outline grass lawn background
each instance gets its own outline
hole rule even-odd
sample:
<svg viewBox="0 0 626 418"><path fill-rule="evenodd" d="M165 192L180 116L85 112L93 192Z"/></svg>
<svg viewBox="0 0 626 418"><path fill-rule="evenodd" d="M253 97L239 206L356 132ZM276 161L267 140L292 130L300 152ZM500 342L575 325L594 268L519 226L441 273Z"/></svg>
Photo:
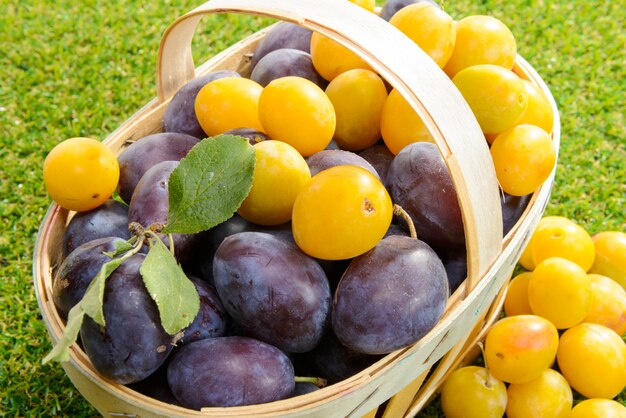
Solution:
<svg viewBox="0 0 626 418"><path fill-rule="evenodd" d="M0 1L0 167L0 352L0 416L96 416L96 411L80 396L58 364L41 365L41 360L51 348L33 291L31 269L34 243L38 227L50 202L42 185L42 163L48 151L61 140L78 135L103 139L155 95L154 75L156 54L162 32L174 19L198 5L200 1L178 0L159 2L122 1L111 2L81 1ZM547 81L560 108L562 127L561 151L555 186L546 214L572 217L592 234L604 230L625 230L626 169L625 80L626 9L614 1L524 1L465 1L445 2L446 11L457 19L472 14L490 14L503 20L516 36L519 51ZM205 21L193 42L198 63L231 43L268 24L268 20L227 16ZM435 404L421 416L443 416Z"/></svg>

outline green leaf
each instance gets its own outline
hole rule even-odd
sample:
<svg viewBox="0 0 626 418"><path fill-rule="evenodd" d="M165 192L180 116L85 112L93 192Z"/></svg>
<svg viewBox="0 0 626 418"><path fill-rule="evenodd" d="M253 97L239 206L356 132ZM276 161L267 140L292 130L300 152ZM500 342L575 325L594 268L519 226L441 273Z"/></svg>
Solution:
<svg viewBox="0 0 626 418"><path fill-rule="evenodd" d="M149 294L156 303L160 314L161 323L165 331L171 335L176 334L191 323L199 311L199 297L195 286L188 278L172 254L160 239L155 239L140 269L141 274Z"/></svg>
<svg viewBox="0 0 626 418"><path fill-rule="evenodd" d="M163 233L195 233L207 230L229 219L238 208L250 191L255 163L255 151L245 138L231 135L220 135L202 141L195 146L172 173L168 181L169 195L169 204L168 223Z"/></svg>
<svg viewBox="0 0 626 418"><path fill-rule="evenodd" d="M64 332L62 337L54 348L42 361L44 364L52 360L62 362L69 360L69 347L76 341L85 315L91 316L97 324L104 326L105 322L103 311L103 299L106 280L119 265L128 257L124 256L110 261L103 265L88 287L83 298L70 310Z"/></svg>
<svg viewBox="0 0 626 418"><path fill-rule="evenodd" d="M42 361L42 364L46 364L50 361L67 362L70 358L69 347L76 341L81 327L84 316L84 311L79 308L79 305L75 305L70 311L68 315L68 319L66 325L62 338L58 342Z"/></svg>
<svg viewBox="0 0 626 418"><path fill-rule="evenodd" d="M115 244L114 251L108 252L104 252L104 254L112 258L116 257L133 249L137 237L133 235L129 240L125 241L117 241Z"/></svg>
<svg viewBox="0 0 626 418"><path fill-rule="evenodd" d="M121 258L114 259L104 264L101 268L99 272L90 284L84 296L79 303L84 313L88 315L97 323L102 326L105 326L105 320L103 312L103 300L106 280L122 263L122 262L129 257L119 257Z"/></svg>

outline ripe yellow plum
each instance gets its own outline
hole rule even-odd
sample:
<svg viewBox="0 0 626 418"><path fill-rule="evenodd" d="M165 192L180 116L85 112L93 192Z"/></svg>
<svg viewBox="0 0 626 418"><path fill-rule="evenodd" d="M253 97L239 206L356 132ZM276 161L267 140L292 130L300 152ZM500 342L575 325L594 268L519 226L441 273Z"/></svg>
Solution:
<svg viewBox="0 0 626 418"><path fill-rule="evenodd" d="M294 205L292 219L292 231L297 245L310 256L326 260L338 260L351 258L369 251L381 240L388 229L392 219L393 207L390 197L382 183L372 174L364 168L350 165L342 165L329 168L316 174L297 196Z"/></svg>
<svg viewBox="0 0 626 418"><path fill-rule="evenodd" d="M109 199L117 186L120 173L117 157L107 146L96 139L79 137L68 139L56 145L48 154L44 162L43 170L44 182L47 191L52 199L65 209L77 211L88 211L101 205Z"/></svg>
<svg viewBox="0 0 626 418"><path fill-rule="evenodd" d="M508 418L543 417L560 418L568 418L573 404L573 396L572 391L566 379L559 373L552 369L546 369L539 377L529 382L518 384L510 384L507 390L508 397L506 411Z"/></svg>
<svg viewBox="0 0 626 418"><path fill-rule="evenodd" d="M582 323L565 331L560 338L557 355L557 361L561 372L565 377L572 388L587 398L602 398L611 399L621 392L626 385L626 342L614 331L601 325L590 323Z"/></svg>
<svg viewBox="0 0 626 418"><path fill-rule="evenodd" d="M371 66L355 53L333 40L315 31L311 38L310 50L312 63L319 74L328 81L330 81L343 72L353 69L366 69L371 70Z"/></svg>
<svg viewBox="0 0 626 418"><path fill-rule="evenodd" d="M524 272L514 277L509 284L507 290L504 303L504 310L507 316L521 315L528 314L532 314L532 312L528 298L528 284L532 275L532 272Z"/></svg>
<svg viewBox="0 0 626 418"><path fill-rule="evenodd" d="M590 311L592 302L591 281L583 269L572 261L558 257L553 257L545 260L537 265L530 278L528 288L528 298L533 314L538 315L550 321L559 329L566 329L576 325L583 321Z"/></svg>
<svg viewBox="0 0 626 418"><path fill-rule="evenodd" d="M404 147L413 142L434 142L433 138L422 120L415 111L399 92L395 89L391 91L384 104L381 116L381 133L385 144L392 153L397 155Z"/></svg>
<svg viewBox="0 0 626 418"><path fill-rule="evenodd" d="M331 142L336 126L336 115L332 103L323 90L314 83L304 78L293 76L288 76L273 80L265 87L260 95L258 113L263 128L270 138L288 143L306 157L324 149Z"/></svg>
<svg viewBox="0 0 626 418"><path fill-rule="evenodd" d="M537 378L547 369L551 366L554 361L558 344L558 333L556 328L550 321L535 315L518 315L501 319L495 323L486 335L485 346L485 359L491 372L496 378L509 383L525 383Z"/></svg>
<svg viewBox="0 0 626 418"><path fill-rule="evenodd" d="M371 12L374 12L375 8L376 5L375 0L349 0L353 3Z"/></svg>
<svg viewBox="0 0 626 418"><path fill-rule="evenodd" d="M613 400L595 398L593 399L586 399L577 404L572 410L569 418L626 418L626 407L620 403Z"/></svg>
<svg viewBox="0 0 626 418"><path fill-rule="evenodd" d="M353 69L340 74L331 81L325 91L333 105L337 120L334 140L343 150L354 151L364 150L379 141L381 135L380 130L380 123L382 111L387 98L387 91L381 78L374 72L362 69Z"/></svg>
<svg viewBox="0 0 626 418"><path fill-rule="evenodd" d="M443 69L450 78L463 69L478 64L489 64L498 65L510 70L513 66L517 51L515 39L509 28L501 21L495 17L483 15L475 15L466 17L456 22L456 36L455 45L451 56Z"/></svg>
<svg viewBox="0 0 626 418"><path fill-rule="evenodd" d="M217 135L236 128L250 128L262 131L263 129L259 120L259 98L263 89L259 84L249 79L241 77L225 77L210 82L199 91L195 99L194 106L197 119L204 132L209 136Z"/></svg>
<svg viewBox="0 0 626 418"><path fill-rule="evenodd" d="M521 255L519 262L526 270L531 271L535 269L536 265L533 259L532 249L533 245L533 239L537 230L553 222L557 224L566 226L574 222L569 219L562 216L543 216L538 223L528 243L524 249Z"/></svg>
<svg viewBox="0 0 626 418"><path fill-rule="evenodd" d="M580 266L584 271L588 271L594 263L595 255L594 243L588 232L582 227L576 223L566 218L554 218L553 221L541 223L534 232L532 238L532 254L535 265L548 258L553 257L559 257L567 259L574 262Z"/></svg>
<svg viewBox="0 0 626 418"><path fill-rule="evenodd" d="M280 141L269 140L260 142L254 145L256 152L256 159L252 187L248 195L239 208L238 213L248 221L262 225L276 225L288 222L291 218L293 206L297 195L303 187L307 184L311 177L307 163L297 150L288 144Z"/></svg>
<svg viewBox="0 0 626 418"><path fill-rule="evenodd" d="M531 249L532 237L531 238L526 246L522 252L520 256L519 262L525 270L532 271L536 267L532 258L532 253Z"/></svg>
<svg viewBox="0 0 626 418"><path fill-rule="evenodd" d="M528 106L521 118L517 123L535 125L543 129L548 133L552 132L554 121L554 114L552 106L546 97L539 88L529 81L521 79L528 94Z"/></svg>
<svg viewBox="0 0 626 418"><path fill-rule="evenodd" d="M554 167L556 160L556 150L549 135L542 128L532 125L517 125L499 134L493 142L490 150L499 184L505 192L515 196L522 196L532 193L547 179Z"/></svg>
<svg viewBox="0 0 626 418"><path fill-rule="evenodd" d="M521 78L511 71L499 66L490 64L481 64L468 67L458 72L452 79L473 112L484 134L498 134L516 125L528 106L528 95Z"/></svg>
<svg viewBox="0 0 626 418"><path fill-rule="evenodd" d="M589 272L603 275L609 277L619 283L622 287L626 289L626 233L617 231L604 231L594 235L592 239L594 243L595 253L595 260Z"/></svg>
<svg viewBox="0 0 626 418"><path fill-rule="evenodd" d="M454 47L456 36L456 31L453 19L442 9L427 2L419 2L407 6L401 9L390 18L389 23L397 28L413 41L425 52L431 57L440 68L443 68L452 54Z"/></svg>
<svg viewBox="0 0 626 418"><path fill-rule="evenodd" d="M615 331L617 334L622 336L626 334L626 290L613 280L607 277L596 274L588 274L591 281L592 305L590 311L584 320L584 322L596 323L607 327Z"/></svg>
<svg viewBox="0 0 626 418"><path fill-rule="evenodd" d="M443 385L441 395L441 405L446 418L501 418L505 411L507 400L507 393L505 384L493 376L484 367L468 366L457 369L447 377Z"/></svg>

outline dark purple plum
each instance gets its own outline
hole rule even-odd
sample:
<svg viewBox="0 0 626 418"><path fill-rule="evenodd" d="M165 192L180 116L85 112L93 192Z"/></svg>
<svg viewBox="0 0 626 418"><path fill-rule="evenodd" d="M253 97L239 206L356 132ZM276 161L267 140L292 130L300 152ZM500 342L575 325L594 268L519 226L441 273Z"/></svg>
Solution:
<svg viewBox="0 0 626 418"><path fill-rule="evenodd" d="M264 87L274 80L278 78L289 76L295 76L304 78L314 83L324 90L327 84L326 80L317 72L312 63L310 54L306 52L296 49L281 48L270 52L259 61L252 72L250 78Z"/></svg>
<svg viewBox="0 0 626 418"><path fill-rule="evenodd" d="M248 221L235 213L230 219L218 225L207 232L206 237L201 246L200 265L200 273L203 279L208 283L213 284L213 260L216 250L224 239L228 236L241 232L261 232L273 235L278 238L291 244L295 244L292 232L291 222L274 226L264 226L255 224ZM340 260L324 260L315 258L326 274L332 290L340 280L341 276L349 264L352 259Z"/></svg>
<svg viewBox="0 0 626 418"><path fill-rule="evenodd" d="M333 332L329 330L320 343L315 349L310 352L303 354L299 360L308 362L312 367L311 373L316 376L321 377L327 380L329 384L333 384L348 378L360 372L374 363L379 360L383 356L366 354L354 351L341 344Z"/></svg>
<svg viewBox="0 0 626 418"><path fill-rule="evenodd" d="M151 375L164 363L172 349L172 338L166 333L161 325L158 309L145 287L140 272L140 266L145 258L144 254L135 254L125 261L108 277L105 286L103 310L106 325L104 329L89 317L85 317L80 332L81 340L85 351L96 370L107 379L123 385L140 381Z"/></svg>
<svg viewBox="0 0 626 418"><path fill-rule="evenodd" d="M363 158L372 165L380 177L382 183L386 185L387 174L390 166L395 156L384 144L377 144L358 153L359 156Z"/></svg>
<svg viewBox="0 0 626 418"><path fill-rule="evenodd" d="M146 228L153 224L157 224L166 225L168 217L169 199L168 183L170 175L179 164L179 161L163 161L150 168L141 178L131 198L129 209L129 218L130 222L137 222Z"/></svg>
<svg viewBox="0 0 626 418"><path fill-rule="evenodd" d="M275 50L286 48L295 49L310 53L310 44L312 33L310 30L295 24L288 22L280 22L271 29L259 43L251 59L251 70L253 70L262 57Z"/></svg>
<svg viewBox="0 0 626 418"><path fill-rule="evenodd" d="M293 236L291 222L287 222L285 223L273 226L269 226L253 224L252 232L258 232L265 233L269 234L286 242L290 244L296 245L295 240Z"/></svg>
<svg viewBox="0 0 626 418"><path fill-rule="evenodd" d="M367 354L384 354L407 346L416 342L432 329L442 316L449 294L448 282L443 264L432 248L422 241L408 237L390 236L382 240L369 252L354 259L344 274L335 293L332 314L332 328L339 341L352 350Z"/></svg>
<svg viewBox="0 0 626 418"><path fill-rule="evenodd" d="M251 335L244 330L242 326L241 326L237 323L233 321L231 321L227 334L224 336L237 336L253 338Z"/></svg>
<svg viewBox="0 0 626 418"><path fill-rule="evenodd" d="M453 293L467 277L467 265L466 248L458 248L449 250L445 249L439 250L440 249L435 250L440 257L445 267L449 285L450 293Z"/></svg>
<svg viewBox="0 0 626 418"><path fill-rule="evenodd" d="M290 221L284 224L273 226L265 226L259 225L249 222L237 214L234 214L230 219L218 225L207 232L206 237L201 245L199 260L200 273L203 279L209 284L213 284L213 260L216 250L224 239L228 236L241 232L261 232L273 235L278 238L291 244L295 244ZM343 273L352 259L340 260L329 260L315 259L325 272L332 290L335 288Z"/></svg>
<svg viewBox="0 0 626 418"><path fill-rule="evenodd" d="M168 180L173 170L179 165L179 161L164 161L155 165L146 172L137 185L131 199L129 207L129 222L135 222L146 228L152 225L166 225L168 218L169 201ZM175 256L181 262L185 262L193 258L203 235L204 234L172 234L174 240ZM163 236L164 243L169 246L168 236Z"/></svg>
<svg viewBox="0 0 626 418"><path fill-rule="evenodd" d="M232 217L207 231L203 240L200 245L198 257L200 273L203 279L208 283L213 285L213 259L218 247L226 237L241 232L254 230L254 225L235 213Z"/></svg>
<svg viewBox="0 0 626 418"><path fill-rule="evenodd" d="M194 321L182 331L183 335L177 342L178 345L185 345L202 339L220 337L225 335L227 329L229 318L214 288L199 278L190 277L190 280L194 283L200 299L200 309Z"/></svg>
<svg viewBox="0 0 626 418"><path fill-rule="evenodd" d="M200 141L196 138L188 135L177 133L159 133L146 136L133 143L119 155L118 160L120 171L120 177L117 191L124 202L129 203L135 188L139 181L146 171L158 163L165 161L178 161L187 155L191 148Z"/></svg>
<svg viewBox="0 0 626 418"><path fill-rule="evenodd" d="M441 8L440 4L433 0L387 0L382 7L380 14L381 17L387 21L389 21L393 15L401 9L411 4L418 3L427 3L435 6Z"/></svg>
<svg viewBox="0 0 626 418"><path fill-rule="evenodd" d="M293 367L288 357L278 349L270 345L251 338L233 336L201 340L185 346L174 353L168 367L167 376L171 390L182 405L188 408L198 410L204 407L224 407L260 404L291 397L295 387L295 379Z"/></svg>
<svg viewBox="0 0 626 418"><path fill-rule="evenodd" d="M215 254L213 269L215 287L228 313L250 335L275 346L286 352L305 352L314 348L319 342L326 328L329 316L331 295L328 281L323 270L316 261L302 252L296 245L270 234L259 232L242 232L225 238Z"/></svg>
<svg viewBox="0 0 626 418"><path fill-rule="evenodd" d="M319 259L315 258L315 259L324 271L327 277L330 287L333 294L343 274L347 268L350 263L352 259L336 260L327 260Z"/></svg>
<svg viewBox="0 0 626 418"><path fill-rule="evenodd" d="M181 406L180 404L171 391L167 379L167 367L169 362L167 361L156 371L146 378L138 382L129 384L128 387L137 392L162 402L174 405Z"/></svg>
<svg viewBox="0 0 626 418"><path fill-rule="evenodd" d="M322 171L335 166L346 165L354 165L364 168L374 175L376 178L381 179L374 167L363 158L357 154L349 151L341 150L322 150L312 155L306 159L308 165L312 176Z"/></svg>
<svg viewBox="0 0 626 418"><path fill-rule="evenodd" d="M385 234L384 238L394 235L403 236L409 236L409 234L406 229L397 224L392 222L389 227L386 233Z"/></svg>
<svg viewBox="0 0 626 418"><path fill-rule="evenodd" d="M291 231L291 224L289 223L272 227L258 225L250 222L235 213L231 218L209 230L205 235L202 242L199 246L198 259L200 273L203 279L209 284L213 284L213 259L219 246L225 238L234 234L241 232L265 232L275 235L293 243L293 237Z"/></svg>
<svg viewBox="0 0 626 418"><path fill-rule="evenodd" d="M331 140L328 145L327 145L325 149L328 150L339 150L340 148L338 144L337 144L335 140Z"/></svg>
<svg viewBox="0 0 626 418"><path fill-rule="evenodd" d="M252 223L246 220L237 214L235 214L230 219L220 224L208 231L200 247L198 259L199 261L199 273L206 282L212 285L214 284L213 275L213 259L216 251L223 240L227 237L240 232L262 232L270 234L291 244L295 244L293 236L290 222L281 225L273 226L263 226ZM320 265L324 271L328 279L332 291L336 286L349 263L351 259L343 260L327 260L315 259Z"/></svg>
<svg viewBox="0 0 626 418"><path fill-rule="evenodd" d="M200 126L195 113L195 100L198 93L206 84L217 79L228 77L240 77L240 74L234 71L226 70L219 70L194 79L188 82L179 89L170 102L163 116L163 130L166 132L174 132L187 134L202 139L207 136Z"/></svg>
<svg viewBox="0 0 626 418"><path fill-rule="evenodd" d="M314 392L320 389L319 387L312 383L308 382L296 382L295 384L295 388L292 396L297 396L304 395L308 393Z"/></svg>
<svg viewBox="0 0 626 418"><path fill-rule="evenodd" d="M70 221L65 231L63 248L65 256L70 253L79 246L83 244L100 238L109 237L118 237L126 240L130 238L131 234L128 228L128 208L124 203L110 199L97 208L86 212L78 212Z"/></svg>
<svg viewBox="0 0 626 418"><path fill-rule="evenodd" d="M255 129L251 128L237 128L222 133L225 135L235 135L243 137L248 140L251 145L255 145L257 143L270 139L266 134Z"/></svg>
<svg viewBox="0 0 626 418"><path fill-rule="evenodd" d="M501 199L501 204L503 220L503 234L506 235L513 227L520 218L527 206L533 194L522 196L513 196L503 192L503 195Z"/></svg>
<svg viewBox="0 0 626 418"><path fill-rule="evenodd" d="M111 261L110 257L103 253L115 251L115 244L126 241L117 237L107 237L94 240L81 245L71 252L63 261L54 275L52 299L61 317L66 318L71 308L75 305L82 299L87 288L99 271L104 263Z"/></svg>
<svg viewBox="0 0 626 418"><path fill-rule="evenodd" d="M414 223L418 238L433 247L444 248L465 247L464 228L460 207L452 180L446 165L436 145L429 142L416 142L406 146L394 159L387 174L387 187L393 201L404 209L410 216Z"/></svg>

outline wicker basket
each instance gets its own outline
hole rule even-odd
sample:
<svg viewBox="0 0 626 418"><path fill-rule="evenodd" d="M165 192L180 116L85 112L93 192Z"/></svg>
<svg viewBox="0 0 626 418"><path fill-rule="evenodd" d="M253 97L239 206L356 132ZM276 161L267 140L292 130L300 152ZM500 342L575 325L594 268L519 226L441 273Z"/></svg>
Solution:
<svg viewBox="0 0 626 418"><path fill-rule="evenodd" d="M501 309L507 283L532 230L542 216L553 183L554 173L533 196L522 217L503 240L499 191L487 145L476 121L465 101L449 79L423 51L387 22L347 1L328 0L212 0L176 20L164 34L158 55L157 76L157 97L107 137L105 143L118 154L129 142L162 130L162 116L172 96L183 84L197 76L219 69L236 70L244 74L248 71L250 54L268 29L263 30L234 45L195 69L191 52L191 39L201 17L205 14L227 12L254 14L290 21L319 32L346 46L366 60L372 67L405 97L424 121L440 150L453 178L463 215L468 255L468 277L450 298L444 317L427 335L414 345L389 354L363 371L343 381L306 395L261 405L226 408L207 408L195 411L163 403L101 378L78 345L72 346L70 362L62 363L66 373L81 393L103 416L178 417L349 417L374 416L377 412L387 417L414 416L436 392L445 376L463 361L472 347L498 315ZM33 269L35 289L40 309L52 342L56 344L65 329L52 301L52 271L60 260L63 233L71 214L53 203L41 224L36 244ZM518 56L514 69L517 74L538 86L551 102L555 115L552 137L558 151L560 128L557 110L549 90L540 77L526 61Z"/></svg>

